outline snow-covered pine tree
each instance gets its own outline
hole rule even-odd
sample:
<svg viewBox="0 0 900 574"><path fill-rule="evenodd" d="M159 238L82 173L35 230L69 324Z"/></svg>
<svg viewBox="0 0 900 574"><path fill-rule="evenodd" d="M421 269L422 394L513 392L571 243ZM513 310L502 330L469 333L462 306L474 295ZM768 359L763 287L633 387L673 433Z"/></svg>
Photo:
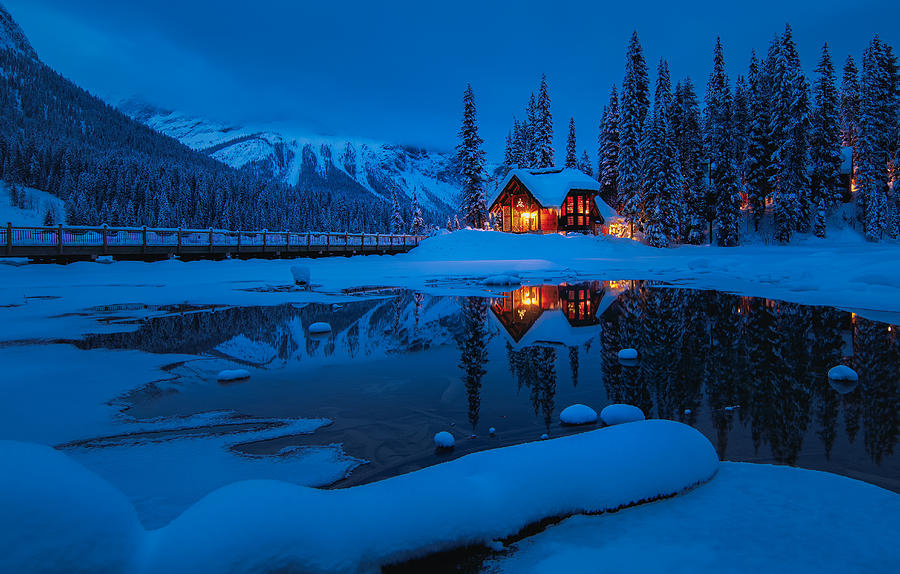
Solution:
<svg viewBox="0 0 900 574"><path fill-rule="evenodd" d="M525 140L526 144L525 151L526 168L534 168L538 166L537 151L536 132L538 121L538 110L534 94L532 92L526 109L527 119L525 123Z"/></svg>
<svg viewBox="0 0 900 574"><path fill-rule="evenodd" d="M578 169L578 164L576 140L575 126L574 117L570 117L569 128L567 140L565 167Z"/></svg>
<svg viewBox="0 0 900 574"><path fill-rule="evenodd" d="M642 218L644 233L649 245L656 247L668 247L668 238L665 231L663 207L664 200L665 179L663 173L663 150L665 137L655 119L656 109L653 114L647 117L642 133L641 158L642 162L643 202L644 213Z"/></svg>
<svg viewBox="0 0 900 574"><path fill-rule="evenodd" d="M702 244L705 231L705 208L706 184L708 176L705 165L699 103L691 78L686 78L676 86L673 116L673 132L683 183L683 197L684 207L681 236L684 241L694 244Z"/></svg>
<svg viewBox="0 0 900 574"><path fill-rule="evenodd" d="M467 85L463 100L464 104L464 111L462 123L459 133L459 143L457 147L457 161L463 181L462 201L461 208L466 224L478 230L484 226L487 208L483 189L485 154L482 148L483 141L478 134L476 109L474 95L471 85Z"/></svg>
<svg viewBox="0 0 900 574"><path fill-rule="evenodd" d="M810 111L807 81L801 70L799 58L793 39L790 25L786 25L784 34L779 38L772 77L772 115L770 129L770 137L775 147L773 156L774 174L771 180L775 204L775 239L786 244L796 230L808 228L810 223L809 180L807 169L809 116Z"/></svg>
<svg viewBox="0 0 900 574"><path fill-rule="evenodd" d="M892 61L891 55L876 35L864 53L860 87L857 154L859 163L857 173L857 206L864 224L864 234L869 241L881 240L886 224L888 167L889 151L896 134L896 109L897 87L892 72L896 70L896 61Z"/></svg>
<svg viewBox="0 0 900 574"><path fill-rule="evenodd" d="M826 238L826 228L827 214L826 201L824 197L820 195L817 199L815 217L814 230L816 237L822 238Z"/></svg>
<svg viewBox="0 0 900 574"><path fill-rule="evenodd" d="M458 215L454 215L453 224L453 228L454 230L458 230L462 228L461 224L460 223Z"/></svg>
<svg viewBox="0 0 900 574"><path fill-rule="evenodd" d="M513 132L509 131L506 136L505 141L504 158L503 167L510 169L515 165L515 157Z"/></svg>
<svg viewBox="0 0 900 574"><path fill-rule="evenodd" d="M56 224L56 220L54 211L52 203L48 202L45 207L43 221L43 226L52 226Z"/></svg>
<svg viewBox="0 0 900 574"><path fill-rule="evenodd" d="M642 130L649 106L649 83L647 67L636 31L631 38L626 56L626 66L619 109L618 194L618 202L622 207L622 214L630 225L632 237L635 225L640 222L642 211L642 195L641 182L642 164L640 156Z"/></svg>
<svg viewBox="0 0 900 574"><path fill-rule="evenodd" d="M426 226L422 215L422 211L417 198L416 188L414 186L413 197L413 209L412 213L413 217L412 220L411 232L415 235L422 235L425 231Z"/></svg>
<svg viewBox="0 0 900 574"><path fill-rule="evenodd" d="M810 139L811 181L812 197L818 209L823 204L828 211L835 202L840 201L841 134L839 116L839 100L835 82L834 68L826 43L816 70L817 76L814 86L814 95L815 105L812 116L812 125Z"/></svg>
<svg viewBox="0 0 900 574"><path fill-rule="evenodd" d="M551 105L547 83L546 79L546 75L542 75L537 102L536 113L537 122L535 126L535 159L537 168L545 168L554 167L553 132Z"/></svg>
<svg viewBox="0 0 900 574"><path fill-rule="evenodd" d="M514 167L523 168L528 167L528 147L527 122L519 122L514 117L514 138L513 145Z"/></svg>
<svg viewBox="0 0 900 574"><path fill-rule="evenodd" d="M592 178L593 176L592 162L588 153L586 150L584 150L580 159L577 164L576 168Z"/></svg>
<svg viewBox="0 0 900 574"><path fill-rule="evenodd" d="M841 99L841 125L842 145L853 147L853 164L856 165L856 147L858 139L858 124L860 91L857 66L852 56L848 56L843 71L840 99Z"/></svg>
<svg viewBox="0 0 900 574"><path fill-rule="evenodd" d="M717 41L714 51L714 68L709 79L706 96L705 139L706 153L711 163L711 186L716 199L715 205L716 241L719 246L736 246L739 241L740 198L734 156L733 119L733 101L729 82L725 69L724 55L720 37Z"/></svg>
<svg viewBox="0 0 900 574"><path fill-rule="evenodd" d="M614 84L611 90L608 104L604 107L599 138L599 146L598 179L601 185L601 196L608 204L621 210L621 205L618 200L618 173L619 131L618 125L619 115L619 106L617 90Z"/></svg>
<svg viewBox="0 0 900 574"><path fill-rule="evenodd" d="M446 229L451 232L454 231L453 221L452 217L448 216L447 222L446 225Z"/></svg>
<svg viewBox="0 0 900 574"><path fill-rule="evenodd" d="M738 75L736 80L734 96L733 121L734 130L735 162L738 170L739 184L743 192L745 180L744 169L747 157L749 129L749 96L747 83L743 75Z"/></svg>
<svg viewBox="0 0 900 574"><path fill-rule="evenodd" d="M771 119L771 98L770 79L753 51L751 55L748 77L748 107L747 152L744 168L745 185L749 206L752 211L755 229L757 232L766 209L766 200L771 195L772 155L774 151L769 134Z"/></svg>
<svg viewBox="0 0 900 574"><path fill-rule="evenodd" d="M392 234L400 234L405 232L405 224L403 220L397 191L395 188L392 192L390 230Z"/></svg>

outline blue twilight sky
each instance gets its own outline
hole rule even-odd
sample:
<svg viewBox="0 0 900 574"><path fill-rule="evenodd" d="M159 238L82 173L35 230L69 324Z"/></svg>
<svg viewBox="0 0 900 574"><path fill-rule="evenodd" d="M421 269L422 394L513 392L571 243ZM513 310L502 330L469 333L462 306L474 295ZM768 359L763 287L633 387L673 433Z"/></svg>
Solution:
<svg viewBox="0 0 900 574"><path fill-rule="evenodd" d="M660 57L668 59L673 80L690 75L702 97L711 65L715 37L722 35L731 79L746 71L751 48L764 53L769 39L790 21L805 69L812 70L827 40L839 71L848 53L858 58L875 32L900 51L900 3L895 0L729 1L680 2L469 1L254 0L237 2L205 0L3 0L45 62L92 92L111 100L138 94L156 104L231 122L286 121L318 133L357 136L448 149L454 145L461 114L461 97L467 81L472 83L478 101L480 124L491 160L502 159L503 140L515 113L520 115L542 72L547 74L552 96L558 162L562 158L568 117L575 116L580 148L595 153L599 119L611 85L622 81L625 46L633 29L638 31L653 76Z"/></svg>

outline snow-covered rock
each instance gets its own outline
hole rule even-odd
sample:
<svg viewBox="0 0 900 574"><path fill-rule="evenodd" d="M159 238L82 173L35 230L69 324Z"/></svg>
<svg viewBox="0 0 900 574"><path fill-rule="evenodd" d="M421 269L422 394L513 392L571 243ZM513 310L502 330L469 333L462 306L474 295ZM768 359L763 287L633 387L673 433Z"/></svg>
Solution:
<svg viewBox="0 0 900 574"><path fill-rule="evenodd" d="M246 379L250 377L249 371L242 369L227 369L219 372L217 376L217 380L221 382L234 381L239 380Z"/></svg>
<svg viewBox="0 0 900 574"><path fill-rule="evenodd" d="M540 438L543 440L545 440L549 439L549 435L547 433L543 433Z"/></svg>
<svg viewBox="0 0 900 574"><path fill-rule="evenodd" d="M309 326L308 330L310 334L326 334L331 333L332 329L329 323L323 322L315 322Z"/></svg>
<svg viewBox="0 0 900 574"><path fill-rule="evenodd" d="M447 449L452 448L455 444L455 439L452 434L446 431L442 431L434 434L434 443L436 447L441 448Z"/></svg>
<svg viewBox="0 0 900 574"><path fill-rule="evenodd" d="M481 284L489 286L517 286L521 285L521 280L517 276L505 274L500 274L487 277L481 281Z"/></svg>
<svg viewBox="0 0 900 574"><path fill-rule="evenodd" d="M845 365L837 365L828 370L828 379L836 381L840 381L857 382L859 379L857 372L851 368Z"/></svg>
<svg viewBox="0 0 900 574"><path fill-rule="evenodd" d="M581 404L574 404L564 409L560 415L560 419L563 424L575 425L596 423L598 417L597 412L589 406Z"/></svg>
<svg viewBox="0 0 900 574"><path fill-rule="evenodd" d="M627 361L636 360L638 357L638 353L636 349L630 348L626 348L618 351L618 359Z"/></svg>
<svg viewBox="0 0 900 574"><path fill-rule="evenodd" d="M292 276L294 280L295 284L299 285L308 286L310 283L310 270L308 266L295 265L290 268Z"/></svg>
<svg viewBox="0 0 900 574"><path fill-rule="evenodd" d="M604 424L609 425L615 425L644 420L645 416L642 410L635 406L626 404L611 404L601 410L600 417Z"/></svg>
<svg viewBox="0 0 900 574"><path fill-rule="evenodd" d="M495 427L490 427L489 429L489 433L490 435L494 435L496 432L496 431Z"/></svg>

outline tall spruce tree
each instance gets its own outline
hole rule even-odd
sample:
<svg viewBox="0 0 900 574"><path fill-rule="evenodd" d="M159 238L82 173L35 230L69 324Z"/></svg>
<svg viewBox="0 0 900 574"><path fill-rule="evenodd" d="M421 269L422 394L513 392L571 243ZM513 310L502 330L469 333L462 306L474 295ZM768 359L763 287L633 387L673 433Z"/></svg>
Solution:
<svg viewBox="0 0 900 574"><path fill-rule="evenodd" d="M706 96L705 139L706 153L711 165L710 170L710 184L715 200L716 241L719 246L736 246L739 241L739 229L740 199L734 155L733 116L733 101L729 82L725 69L724 54L720 38L717 38L714 54L714 67L709 79Z"/></svg>
<svg viewBox="0 0 900 574"><path fill-rule="evenodd" d="M599 138L599 146L598 179L601 185L601 196L608 204L621 210L622 206L618 200L618 166L619 144L619 106L617 90L614 84L611 90L608 104L604 107Z"/></svg>
<svg viewBox="0 0 900 574"><path fill-rule="evenodd" d="M398 192L395 188L392 193L391 212L390 229L392 234L400 234L405 232L405 223L402 216L402 213L398 197Z"/></svg>
<svg viewBox="0 0 900 574"><path fill-rule="evenodd" d="M514 122L513 131L514 135L513 140L513 163L512 167L524 168L528 166L527 162L528 152L528 144L527 127L526 122L520 122L514 118Z"/></svg>
<svg viewBox="0 0 900 574"><path fill-rule="evenodd" d="M462 199L460 210L463 214L466 224L474 228L481 229L484 225L487 210L483 188L484 176L485 153L482 148L483 140L478 134L476 108L474 95L471 85L467 85L463 100L464 104L464 110L462 123L459 133L459 142L457 146L457 162L463 182Z"/></svg>
<svg viewBox="0 0 900 574"><path fill-rule="evenodd" d="M827 44L822 47L822 54L816 70L817 76L814 86L814 97L815 105L812 116L812 125L810 139L810 146L812 199L816 207L817 218L822 205L827 210L835 203L840 200L841 134L839 115L839 99L835 81L834 67L832 63ZM819 224L817 219L817 236Z"/></svg>
<svg viewBox="0 0 900 574"><path fill-rule="evenodd" d="M535 143L535 159L537 168L547 168L554 167L553 132L553 126L549 91L546 79L546 75L542 75L537 102L536 113L537 122L534 133Z"/></svg>
<svg viewBox="0 0 900 574"><path fill-rule="evenodd" d="M567 139L566 154L565 167L578 169L578 164L576 140L575 125L574 117L570 117L569 128Z"/></svg>
<svg viewBox="0 0 900 574"><path fill-rule="evenodd" d="M532 92L526 110L526 115L527 119L524 126L525 144L525 165L521 167L533 168L538 167L536 134L536 130L539 114L534 94Z"/></svg>
<svg viewBox="0 0 900 574"><path fill-rule="evenodd" d="M649 107L649 83L647 67L637 33L633 32L626 55L625 76L623 82L619 113L618 195L618 202L622 207L622 214L630 225L632 236L636 224L640 222L642 214L642 193L641 184L642 165L640 154L643 126Z"/></svg>
<svg viewBox="0 0 900 574"><path fill-rule="evenodd" d="M415 235L422 235L425 231L425 223L422 214L421 207L417 199L416 189L414 187L413 196L413 204L411 232Z"/></svg>
<svg viewBox="0 0 900 574"><path fill-rule="evenodd" d="M892 76L892 68L896 70L896 62L892 62L891 54L876 35L865 52L861 76L858 126L859 130L857 152L859 164L857 174L857 207L860 212L866 238L871 241L877 241L881 239L887 223L887 198L888 164L892 142L896 135L896 81Z"/></svg>
<svg viewBox="0 0 900 574"><path fill-rule="evenodd" d="M705 166L699 102L692 81L688 77L676 85L673 118L673 131L683 184L682 194L684 205L681 234L684 241L694 244L702 244L705 231L704 217L707 177L707 170Z"/></svg>
<svg viewBox="0 0 900 574"><path fill-rule="evenodd" d="M843 71L841 90L841 125L842 145L853 147L853 166L857 164L856 149L858 138L859 100L860 94L858 72L856 64L852 56L848 56Z"/></svg>
<svg viewBox="0 0 900 574"><path fill-rule="evenodd" d="M770 129L770 136L775 147L773 155L774 174L771 180L775 205L775 239L783 243L789 242L793 233L809 227L811 210L809 178L807 169L809 117L810 111L807 80L802 72L790 25L786 25L784 33L779 39L775 56L772 80L772 113Z"/></svg>
<svg viewBox="0 0 900 574"><path fill-rule="evenodd" d="M744 169L746 191L750 208L752 212L755 230L759 232L759 227L766 210L766 201L771 196L772 157L774 150L769 134L771 119L771 88L770 79L765 70L760 64L754 51L751 55L748 77L748 112L749 124L747 128L747 152Z"/></svg>
<svg viewBox="0 0 900 574"><path fill-rule="evenodd" d="M747 83L743 75L738 75L735 85L733 117L734 131L735 161L738 172L739 183L742 191L742 193L745 185L745 177L744 168L746 164L749 134L749 96Z"/></svg>
<svg viewBox="0 0 900 574"><path fill-rule="evenodd" d="M510 169L515 165L515 155L513 131L511 129L507 134L505 139L504 158L503 167Z"/></svg>

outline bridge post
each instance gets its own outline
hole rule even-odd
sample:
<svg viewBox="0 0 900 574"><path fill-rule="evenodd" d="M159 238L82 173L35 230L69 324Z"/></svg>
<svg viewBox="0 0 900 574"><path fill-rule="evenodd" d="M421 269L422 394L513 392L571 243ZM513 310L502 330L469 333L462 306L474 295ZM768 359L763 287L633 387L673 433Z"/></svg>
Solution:
<svg viewBox="0 0 900 574"><path fill-rule="evenodd" d="M181 256L182 238L182 229L179 227L177 230L177 255Z"/></svg>
<svg viewBox="0 0 900 574"><path fill-rule="evenodd" d="M376 253L378 251L379 243L379 235L376 230L375 237L375 249Z"/></svg>
<svg viewBox="0 0 900 574"><path fill-rule="evenodd" d="M208 230L209 252L211 255L213 252L213 229L211 226Z"/></svg>
<svg viewBox="0 0 900 574"><path fill-rule="evenodd" d="M307 252L309 252L311 245L311 233L309 232L306 233L307 245Z"/></svg>
<svg viewBox="0 0 900 574"><path fill-rule="evenodd" d="M264 253L266 252L267 244L267 230L263 229L263 237L262 252Z"/></svg>
<svg viewBox="0 0 900 574"><path fill-rule="evenodd" d="M103 224L101 232L102 238L102 251L103 255L107 255L108 249L108 228L107 224Z"/></svg>
<svg viewBox="0 0 900 574"><path fill-rule="evenodd" d="M239 255L240 254L241 246L242 235L242 231L239 229L237 232L237 244L236 251Z"/></svg>
<svg viewBox="0 0 900 574"><path fill-rule="evenodd" d="M6 248L6 255L11 257L12 253L12 227L11 222L7 222Z"/></svg>
<svg viewBox="0 0 900 574"><path fill-rule="evenodd" d="M61 222L57 227L58 243L58 253L61 255L63 252L63 227Z"/></svg>
<svg viewBox="0 0 900 574"><path fill-rule="evenodd" d="M146 253L147 245L147 229L146 225L142 227L142 242L141 253L144 254Z"/></svg>

